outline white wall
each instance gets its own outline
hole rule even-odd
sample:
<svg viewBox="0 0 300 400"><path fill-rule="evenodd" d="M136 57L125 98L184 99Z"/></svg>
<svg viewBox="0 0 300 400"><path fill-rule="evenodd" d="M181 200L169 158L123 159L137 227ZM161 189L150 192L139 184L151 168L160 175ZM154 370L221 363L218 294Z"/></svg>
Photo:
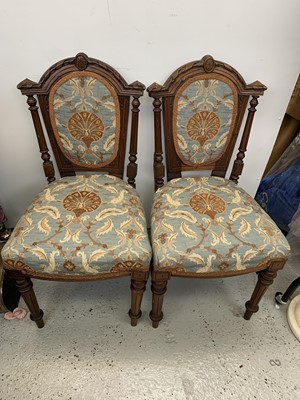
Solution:
<svg viewBox="0 0 300 400"><path fill-rule="evenodd" d="M84 0L19 1L11 0L1 3L0 26L1 56L0 127L1 140L0 169L0 201L9 219L7 226L13 226L29 203L35 193L46 184L30 114L27 110L26 100L16 88L17 84L26 77L37 81L48 67L60 59L73 56L80 51L106 62L118 70L129 83L138 79L147 86L154 81L161 83L180 65L209 54L234 66L243 76L248 84L257 79L270 88L261 99L254 122L252 136L249 143L244 173L240 182L247 191L254 195L280 126L286 107L299 72L300 46L299 0L293 0L226 0L205 1L197 0ZM143 96L140 117L139 165L138 188L148 214L153 192L152 163L153 153L153 132L152 105L149 97Z"/></svg>

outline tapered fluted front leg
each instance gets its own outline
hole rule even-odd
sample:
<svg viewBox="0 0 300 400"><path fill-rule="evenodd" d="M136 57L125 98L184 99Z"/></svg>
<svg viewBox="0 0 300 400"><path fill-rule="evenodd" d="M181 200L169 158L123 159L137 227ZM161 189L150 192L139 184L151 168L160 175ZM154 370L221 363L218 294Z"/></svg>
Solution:
<svg viewBox="0 0 300 400"><path fill-rule="evenodd" d="M135 326L137 325L137 321L141 316L142 315L141 308L141 304L144 292L146 288L147 279L149 274L147 273L149 272L144 272L140 271L142 272L133 272L131 280L131 308L128 313L131 319L131 326Z"/></svg>
<svg viewBox="0 0 300 400"><path fill-rule="evenodd" d="M43 315L43 311L40 309L33 289L33 285L30 278L23 277L25 278L17 278L16 281L16 285L30 312L30 316L31 320L35 322L39 329L40 328L44 327Z"/></svg>
<svg viewBox="0 0 300 400"><path fill-rule="evenodd" d="M256 313L259 309L258 305L263 296L268 288L273 282L277 275L278 270L280 270L284 267L286 260L276 260L278 261L273 261L267 269L258 272L258 279L257 283L250 300L246 302L245 307L246 305L246 311L243 317L247 320L250 319L253 313Z"/></svg>
<svg viewBox="0 0 300 400"><path fill-rule="evenodd" d="M272 284L277 274L277 271L274 271L264 270L259 272L258 273L258 281L252 295L250 300L246 302L245 307L246 305L246 311L244 315L244 319L248 320L251 318L252 314L257 312L259 309L258 303L259 303L269 286Z"/></svg>
<svg viewBox="0 0 300 400"><path fill-rule="evenodd" d="M152 283L151 287L152 293L152 309L149 316L152 321L153 328L157 328L159 324L163 317L162 307L164 298L164 294L166 293L168 280L170 276L166 273L160 272L153 272L152 277Z"/></svg>

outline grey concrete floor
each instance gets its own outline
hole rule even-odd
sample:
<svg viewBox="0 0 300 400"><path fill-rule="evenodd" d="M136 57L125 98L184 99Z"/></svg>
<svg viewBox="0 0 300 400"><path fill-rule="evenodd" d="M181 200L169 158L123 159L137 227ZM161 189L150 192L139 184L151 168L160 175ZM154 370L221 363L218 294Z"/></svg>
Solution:
<svg viewBox="0 0 300 400"><path fill-rule="evenodd" d="M197 280L174 278L170 281L164 304L165 317L158 329L152 329L148 314L151 303L150 287L145 293L142 308L144 313L135 328L131 328L127 314L130 299L129 279L87 283L63 283L35 281L34 286L39 302L45 313L45 327L39 330L27 315L25 320L6 321L0 317L1 356L0 361L0 400L23 399L111 399L115 400L132 399L136 400L177 399L195 400L202 399L300 399L300 343L291 333L286 320L287 306L275 307L274 298L276 291L283 291L299 274L300 257L295 263L286 266L267 293L261 303L260 311L249 321L243 320L244 302L249 298L256 281L256 274L239 277L215 280Z"/></svg>

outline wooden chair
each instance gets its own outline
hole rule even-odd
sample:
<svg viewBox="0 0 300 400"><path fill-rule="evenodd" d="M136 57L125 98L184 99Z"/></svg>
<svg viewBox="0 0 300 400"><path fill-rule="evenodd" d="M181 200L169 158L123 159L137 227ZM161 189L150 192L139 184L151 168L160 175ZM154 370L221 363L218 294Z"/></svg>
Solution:
<svg viewBox="0 0 300 400"><path fill-rule="evenodd" d="M162 303L170 276L198 278L222 278L254 272L258 272L258 281L251 298L246 304L245 319L249 319L253 313L258 311L258 304L268 286L272 284L278 270L282 269L289 254L289 245L275 224L260 207L237 183L243 168L243 162L253 119L259 97L267 88L258 81L248 85L237 71L230 66L207 55L200 60L186 64L176 70L162 86L154 82L147 90L153 99L155 140L154 168L156 192L153 203L151 222L153 258L152 283L153 300L150 316L154 328L162 318ZM225 177L247 106L251 95L250 106L241 138L239 149L229 179ZM161 118L161 112L163 120L167 183L164 185L164 173ZM182 177L182 171L186 174L195 171L209 171L209 176Z"/></svg>
<svg viewBox="0 0 300 400"><path fill-rule="evenodd" d="M31 313L31 318L39 328L44 327L43 316L32 288L31 278L64 281L88 281L131 276L131 309L129 313L133 327L141 315L140 306L149 272L151 249L148 238L144 213L140 199L135 189L137 142L139 106L139 97L143 95L144 85L137 81L128 85L119 73L107 64L80 53L75 57L62 60L52 66L47 70L38 83L26 79L17 86L26 97L36 132L45 174L49 184L35 198L17 224L11 237L2 251L4 267L8 276L15 279L17 286ZM128 184L123 179L130 100L132 98L132 116L129 163L127 169ZM37 99L61 177L56 181L38 109Z"/></svg>

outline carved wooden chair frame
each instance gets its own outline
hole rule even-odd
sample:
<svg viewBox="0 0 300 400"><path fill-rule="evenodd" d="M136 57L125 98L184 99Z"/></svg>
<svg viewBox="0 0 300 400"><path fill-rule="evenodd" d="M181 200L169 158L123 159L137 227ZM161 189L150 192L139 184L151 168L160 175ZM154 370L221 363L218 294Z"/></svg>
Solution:
<svg viewBox="0 0 300 400"><path fill-rule="evenodd" d="M54 84L67 74L76 73L83 71L101 76L112 86L117 94L120 108L120 129L118 154L112 161L103 167L93 168L94 172L107 172L111 175L123 179L128 124L130 104L130 99L133 98L131 105L132 114L129 153L129 162L127 168L127 180L130 185L135 188L135 180L137 172L137 146L139 109L140 103L139 99L143 94L145 86L138 81L128 84L118 72L106 63L89 57L82 52L73 57L64 59L51 66L43 75L38 83L32 81L28 79L23 80L17 87L26 96L36 133L46 178L49 184L56 179L53 164L51 160L39 112L39 106L61 177L74 175L79 171L86 171L90 169L76 165L66 158L60 149L55 138L49 114L49 93ZM95 276L50 276L48 280L71 281L88 281L131 276L131 308L129 312L132 326L135 326L141 314L140 307L143 294L150 271L137 265L136 268L120 268L118 271ZM32 320L36 322L38 328L44 327L43 312L39 307L32 286L31 278L36 277L29 272L7 269L8 276L15 279L17 287L20 292L30 311ZM48 279L44 277L38 277L42 279Z"/></svg>
<svg viewBox="0 0 300 400"><path fill-rule="evenodd" d="M237 155L229 178L233 182L237 183L243 169L244 159L253 120L259 96L262 96L267 88L261 82L257 81L247 85L241 75L228 64L215 60L211 55L206 55L201 60L188 63L175 70L162 86L156 82L147 88L148 93L153 99L155 147L154 160L154 168L155 190L164 186L165 166L163 160L163 141L162 129L164 133L166 160L166 177L167 181L182 177L182 171L203 170L210 170L212 176L224 178L228 169L250 97L250 105L242 133ZM204 163L200 166L184 163L177 153L174 145L172 119L175 97L178 90L184 83L196 76L202 77L215 75L230 81L238 90L238 113L234 130L228 143L226 152L217 161ZM203 278L222 277L221 273L217 276L207 273L192 273L182 272L166 268L159 270L152 268L152 310L150 314L152 325L155 329L163 317L162 306L164 295L167 289L167 283L171 276ZM283 268L287 259L273 259L268 265L260 266L251 270L251 272L256 271L258 275L258 281L250 300L246 302L246 311L243 317L248 320L259 309L258 304L269 285L271 285L279 270ZM248 271L243 271L229 273L225 276L240 275Z"/></svg>

